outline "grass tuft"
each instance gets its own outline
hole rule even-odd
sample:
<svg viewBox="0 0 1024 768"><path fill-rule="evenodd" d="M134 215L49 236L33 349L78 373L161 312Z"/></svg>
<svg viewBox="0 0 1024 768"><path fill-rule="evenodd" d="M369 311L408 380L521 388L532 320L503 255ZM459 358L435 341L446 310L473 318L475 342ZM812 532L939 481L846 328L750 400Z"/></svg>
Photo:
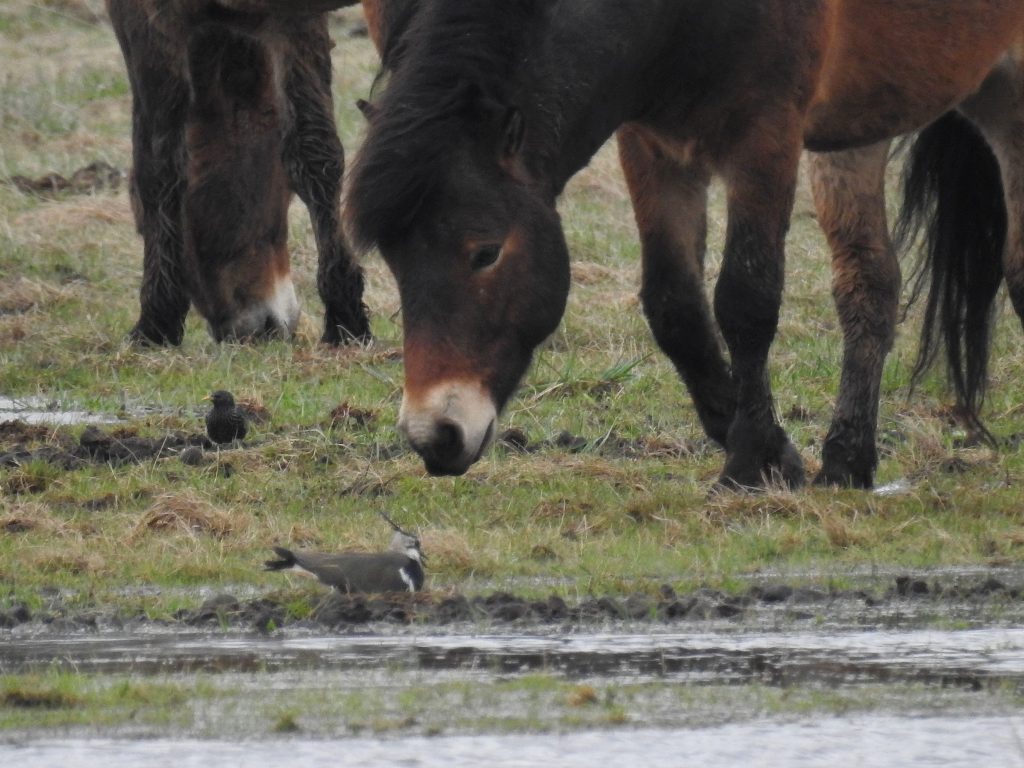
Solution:
<svg viewBox="0 0 1024 768"><path fill-rule="evenodd" d="M153 533L171 532L189 535L206 534L222 539L245 530L247 525L246 516L226 512L194 494L188 492L181 494L166 494L158 497L133 530L130 538L134 539Z"/></svg>

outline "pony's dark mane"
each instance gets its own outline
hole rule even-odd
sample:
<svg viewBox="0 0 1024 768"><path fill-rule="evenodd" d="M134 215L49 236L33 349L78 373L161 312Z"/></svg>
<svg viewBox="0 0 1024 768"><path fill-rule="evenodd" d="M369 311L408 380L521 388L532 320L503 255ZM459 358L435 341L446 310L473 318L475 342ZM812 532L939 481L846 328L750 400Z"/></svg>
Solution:
<svg viewBox="0 0 1024 768"><path fill-rule="evenodd" d="M491 111L487 105L510 106L510 86L521 49L549 0L505 0L499 3L476 0L422 0L403 33L390 37L383 55L384 63L393 73L371 117L368 135L350 173L346 215L355 246L362 250L400 236L407 231L425 201L429 199L440 176L442 162L466 135L465 121L475 113L484 115Z"/></svg>

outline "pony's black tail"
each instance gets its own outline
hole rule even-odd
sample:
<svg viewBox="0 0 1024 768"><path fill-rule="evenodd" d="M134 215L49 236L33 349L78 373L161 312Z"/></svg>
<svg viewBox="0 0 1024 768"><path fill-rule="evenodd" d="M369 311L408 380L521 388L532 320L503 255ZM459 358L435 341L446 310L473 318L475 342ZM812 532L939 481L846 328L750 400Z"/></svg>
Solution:
<svg viewBox="0 0 1024 768"><path fill-rule="evenodd" d="M1003 277L1002 258L1006 238L1007 218L1000 172L996 159L981 135L967 120L951 111L920 132L910 147L903 175L904 201L894 231L895 246L904 251L922 235L922 253L912 272L910 306L927 287L927 299L918 355L912 377L911 389L934 362L941 346L945 346L947 367L956 397L959 414L968 428L990 443L995 441L980 420L979 411L985 396L991 330L995 312L995 297Z"/></svg>

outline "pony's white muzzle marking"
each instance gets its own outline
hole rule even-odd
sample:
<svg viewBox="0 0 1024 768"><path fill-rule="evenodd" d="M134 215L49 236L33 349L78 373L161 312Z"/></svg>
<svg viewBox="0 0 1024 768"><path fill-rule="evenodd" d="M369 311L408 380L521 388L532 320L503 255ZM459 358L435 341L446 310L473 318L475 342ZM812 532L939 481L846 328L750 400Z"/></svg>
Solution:
<svg viewBox="0 0 1024 768"><path fill-rule="evenodd" d="M298 325L300 314L300 307L290 274L285 274L279 278L267 297L262 301L253 304L219 329L211 329L211 334L218 339L233 338L240 339L277 333L287 338L292 337Z"/></svg>
<svg viewBox="0 0 1024 768"><path fill-rule="evenodd" d="M491 397L477 381L440 382L413 399L405 390L399 418L399 428L424 460L428 473L439 475L461 475L478 460L493 438L497 416L497 410Z"/></svg>

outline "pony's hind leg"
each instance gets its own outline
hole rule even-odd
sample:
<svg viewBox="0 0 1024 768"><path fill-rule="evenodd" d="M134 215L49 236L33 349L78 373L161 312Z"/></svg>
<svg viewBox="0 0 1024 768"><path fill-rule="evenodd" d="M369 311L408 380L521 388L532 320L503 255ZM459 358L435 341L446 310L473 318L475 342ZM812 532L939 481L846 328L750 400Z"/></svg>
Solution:
<svg viewBox="0 0 1024 768"><path fill-rule="evenodd" d="M315 26L303 27L305 34L296 35L293 43L295 50L288 63L286 91L294 112L294 125L286 139L285 158L293 187L309 210L318 251L317 288L326 310L322 343L368 342L371 337L367 309L362 300L364 287L363 273L345 241L340 223L340 197L344 166L344 152L336 130L332 112L330 46L325 23L317 21Z"/></svg>
<svg viewBox="0 0 1024 768"><path fill-rule="evenodd" d="M809 155L809 171L819 220L832 250L833 295L844 337L841 379L833 418L822 449L822 468L814 482L821 484L870 488L877 463L876 434L880 384L884 362L893 342L900 286L900 269L888 236L884 197L884 177L889 145L886 141L870 147L833 153Z"/></svg>
<svg viewBox="0 0 1024 768"><path fill-rule="evenodd" d="M684 166L665 154L636 126L625 126L617 133L620 159L631 195L642 244L643 263L641 297L645 314L656 341L675 366L689 390L705 432L714 440L725 447L729 427L735 412L735 393L729 369L725 362L703 286L703 269L705 250L708 171L695 165Z"/></svg>

